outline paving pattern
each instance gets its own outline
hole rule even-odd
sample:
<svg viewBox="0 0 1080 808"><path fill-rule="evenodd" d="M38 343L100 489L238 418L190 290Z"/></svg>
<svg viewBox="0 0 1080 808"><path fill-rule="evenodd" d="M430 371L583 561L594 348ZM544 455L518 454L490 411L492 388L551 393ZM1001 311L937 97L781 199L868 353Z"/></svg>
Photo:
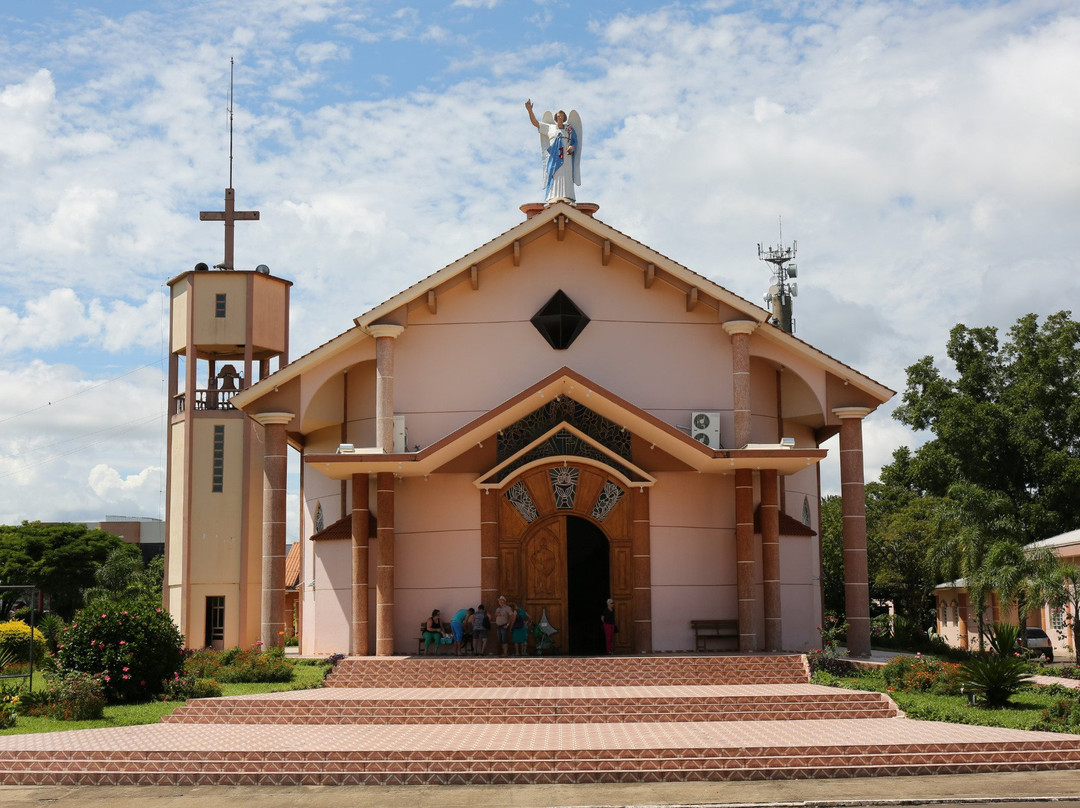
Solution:
<svg viewBox="0 0 1080 808"><path fill-rule="evenodd" d="M473 660L347 659L340 666L327 689L191 702L168 721L155 725L0 737L0 784L207 785L355 785L589 783L779 779L1071 769L1080 766L1080 736L912 721L901 716L887 697L810 685L801 657L771 658L769 678L790 679L776 684L732 684L760 671L762 657L693 656L575 660ZM458 681L504 681L507 669L531 681L530 662L541 662L549 685L459 686ZM406 672L406 687L355 687L359 678L375 683ZM598 681L623 684L574 684L584 675L599 675ZM442 679L439 687L414 686L435 673ZM697 684L667 684L694 676Z"/></svg>

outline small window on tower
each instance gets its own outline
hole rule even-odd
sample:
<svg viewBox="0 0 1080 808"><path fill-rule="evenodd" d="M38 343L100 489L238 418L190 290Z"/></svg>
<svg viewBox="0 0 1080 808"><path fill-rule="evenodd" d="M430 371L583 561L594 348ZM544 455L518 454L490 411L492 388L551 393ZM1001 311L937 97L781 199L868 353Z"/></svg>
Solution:
<svg viewBox="0 0 1080 808"><path fill-rule="evenodd" d="M216 295L216 311L215 313L217 318L226 318L226 293L220 293Z"/></svg>
<svg viewBox="0 0 1080 808"><path fill-rule="evenodd" d="M224 451L225 433L225 429L224 425L214 425L213 450L212 483L212 493L221 493L223 488Z"/></svg>

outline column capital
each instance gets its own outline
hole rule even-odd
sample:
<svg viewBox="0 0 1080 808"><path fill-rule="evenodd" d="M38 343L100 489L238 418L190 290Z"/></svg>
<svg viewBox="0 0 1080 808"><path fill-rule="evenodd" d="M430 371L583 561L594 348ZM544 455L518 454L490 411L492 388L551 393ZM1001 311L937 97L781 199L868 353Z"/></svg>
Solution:
<svg viewBox="0 0 1080 808"><path fill-rule="evenodd" d="M854 406L838 407L832 409L832 413L838 418L842 420L849 419L863 419L873 411L874 408Z"/></svg>
<svg viewBox="0 0 1080 808"><path fill-rule="evenodd" d="M722 323L723 330L730 336L734 336L738 334L750 334L757 329L759 324L755 321L745 320L733 320Z"/></svg>
<svg viewBox="0 0 1080 808"><path fill-rule="evenodd" d="M365 331L371 336L375 338L385 337L396 338L405 330L405 326L388 323L381 323L379 324L372 324L365 327Z"/></svg>
<svg viewBox="0 0 1080 808"><path fill-rule="evenodd" d="M252 418L264 426L277 425L283 425L289 423L295 417L295 413L285 412L266 412L264 413L256 413L251 415Z"/></svg>

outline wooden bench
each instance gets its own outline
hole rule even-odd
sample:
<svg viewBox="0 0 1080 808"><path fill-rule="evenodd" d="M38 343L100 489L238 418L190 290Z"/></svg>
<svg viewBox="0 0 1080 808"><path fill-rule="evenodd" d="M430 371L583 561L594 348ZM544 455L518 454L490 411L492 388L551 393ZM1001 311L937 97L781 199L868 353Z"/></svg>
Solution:
<svg viewBox="0 0 1080 808"><path fill-rule="evenodd" d="M738 620L732 619L724 620L713 619L709 620L691 620L691 627L695 635L695 651L706 651L708 640L732 638L738 639L739 635Z"/></svg>

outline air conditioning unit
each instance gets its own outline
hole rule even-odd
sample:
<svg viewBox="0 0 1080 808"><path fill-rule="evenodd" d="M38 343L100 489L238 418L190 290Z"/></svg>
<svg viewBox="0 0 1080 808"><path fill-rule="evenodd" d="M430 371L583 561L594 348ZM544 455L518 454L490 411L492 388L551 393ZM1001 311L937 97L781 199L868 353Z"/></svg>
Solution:
<svg viewBox="0 0 1080 808"><path fill-rule="evenodd" d="M713 449L721 449L720 436L720 412L708 412L696 411L691 413L691 436L696 440Z"/></svg>

